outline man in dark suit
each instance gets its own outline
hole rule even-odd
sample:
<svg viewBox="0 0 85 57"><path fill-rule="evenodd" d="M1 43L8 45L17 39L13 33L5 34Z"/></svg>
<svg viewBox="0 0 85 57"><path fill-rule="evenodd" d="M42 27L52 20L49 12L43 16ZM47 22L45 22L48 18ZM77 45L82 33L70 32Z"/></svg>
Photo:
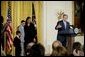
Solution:
<svg viewBox="0 0 85 57"><path fill-rule="evenodd" d="M21 56L21 43L20 45L21 41L20 39L21 33L20 31L16 31L16 37L14 39L13 43L15 47L15 56Z"/></svg>
<svg viewBox="0 0 85 57"><path fill-rule="evenodd" d="M63 34L68 31L69 31L70 27L70 25L68 21L67 22L68 16L69 15L64 14L63 16L63 20L57 22L57 24L55 28L57 30L58 30L57 40L59 40L62 44L65 48L66 46L66 44L68 36L67 34ZM62 34L61 33L60 35L61 31L63 31Z"/></svg>

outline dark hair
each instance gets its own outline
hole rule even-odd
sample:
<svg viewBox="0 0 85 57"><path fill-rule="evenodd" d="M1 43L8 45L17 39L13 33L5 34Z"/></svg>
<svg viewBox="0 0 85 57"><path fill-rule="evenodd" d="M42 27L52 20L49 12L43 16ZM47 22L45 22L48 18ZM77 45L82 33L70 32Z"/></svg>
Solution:
<svg viewBox="0 0 85 57"><path fill-rule="evenodd" d="M73 49L80 49L81 45L81 43L79 42L74 42L73 45Z"/></svg>
<svg viewBox="0 0 85 57"><path fill-rule="evenodd" d="M30 57L31 56L44 56L45 50L44 46L39 43L34 45L31 47Z"/></svg>
<svg viewBox="0 0 85 57"><path fill-rule="evenodd" d="M18 35L20 32L21 31L16 31L16 35Z"/></svg>
<svg viewBox="0 0 85 57"><path fill-rule="evenodd" d="M21 23L25 22L26 21L22 20Z"/></svg>
<svg viewBox="0 0 85 57"><path fill-rule="evenodd" d="M67 14L63 14L63 18L65 16L69 16Z"/></svg>
<svg viewBox="0 0 85 57"><path fill-rule="evenodd" d="M31 18L32 17L27 17L26 20L25 25L27 25L27 20Z"/></svg>
<svg viewBox="0 0 85 57"><path fill-rule="evenodd" d="M9 21L13 21L11 19L7 19L7 23Z"/></svg>
<svg viewBox="0 0 85 57"><path fill-rule="evenodd" d="M1 16L1 23L3 23L3 16Z"/></svg>

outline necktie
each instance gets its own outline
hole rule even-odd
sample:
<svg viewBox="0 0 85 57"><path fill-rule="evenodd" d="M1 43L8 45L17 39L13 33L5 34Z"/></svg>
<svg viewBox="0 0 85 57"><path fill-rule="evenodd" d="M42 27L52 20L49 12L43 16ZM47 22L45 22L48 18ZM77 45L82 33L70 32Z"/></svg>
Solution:
<svg viewBox="0 0 85 57"><path fill-rule="evenodd" d="M66 30L66 21L64 21L64 24Z"/></svg>

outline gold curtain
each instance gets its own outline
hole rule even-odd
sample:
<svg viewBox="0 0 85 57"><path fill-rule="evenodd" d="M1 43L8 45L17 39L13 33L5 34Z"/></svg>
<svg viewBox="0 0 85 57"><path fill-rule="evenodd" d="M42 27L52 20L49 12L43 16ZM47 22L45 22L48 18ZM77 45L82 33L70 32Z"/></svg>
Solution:
<svg viewBox="0 0 85 57"><path fill-rule="evenodd" d="M2 15L4 19L4 24L6 21L7 16L6 18L7 15L7 1L1 1L1 15Z"/></svg>
<svg viewBox="0 0 85 57"><path fill-rule="evenodd" d="M13 39L15 37L16 33L17 26L20 25L21 20L26 20L27 16L33 17L32 16L32 2L34 3L35 13L36 17L37 29L38 42L41 43L43 43L42 32L42 18L41 20L42 12L42 1L33 1L35 2L32 1L11 1L11 5L12 17L12 21L13 35ZM1 1L1 14L4 18L4 23L6 23L7 16L8 2L9 1ZM15 55L15 51L13 46L13 50L12 55Z"/></svg>
<svg viewBox="0 0 85 57"><path fill-rule="evenodd" d="M32 5L31 1L12 1L12 16L13 28L13 32L14 30L13 34L14 36L18 25L20 25L21 20L26 20L27 16L31 16L30 17L32 16Z"/></svg>
<svg viewBox="0 0 85 57"><path fill-rule="evenodd" d="M11 1L11 6L12 16L12 20L13 32L13 36L15 36L16 29L18 25L20 25L21 20L26 20L27 16L33 17L32 16L32 2L30 1ZM1 14L4 18L4 23L6 23L7 16L8 2L9 1L1 1Z"/></svg>
<svg viewBox="0 0 85 57"><path fill-rule="evenodd" d="M26 20L27 16L33 17L32 16L32 1L11 1L11 9L12 17L12 21L13 35L13 39L15 37L16 33L17 26L20 25L21 20ZM7 16L8 2L9 1L1 1L1 14L4 18L4 23L6 23ZM15 55L15 51L13 46L12 56L13 55Z"/></svg>
<svg viewBox="0 0 85 57"><path fill-rule="evenodd" d="M11 7L12 17L12 21L13 35L13 39L15 37L16 33L17 26L20 25L21 20L26 20L27 16L33 17L32 16L32 2L35 3L34 4L36 17L37 29L38 42L42 43L43 42L42 33L42 21L41 23L42 19L41 20L42 12L42 1L35 1L33 2L34 1L11 1ZM1 1L1 14L4 18L4 23L6 23L7 16L8 2L9 1ZM13 55L14 57L15 53L14 47L13 46L12 56Z"/></svg>
<svg viewBox="0 0 85 57"><path fill-rule="evenodd" d="M15 33L18 25L20 25L21 20L26 20L27 16L30 16L31 18L32 14L32 5L31 1L12 1L12 15L13 19L12 17L13 27L13 34L15 37Z"/></svg>
<svg viewBox="0 0 85 57"><path fill-rule="evenodd" d="M36 18L37 28L37 32L38 42L43 44L43 40L42 36L43 32L42 27L43 23L42 25L42 9L43 1L36 1L32 2L34 3L35 12Z"/></svg>

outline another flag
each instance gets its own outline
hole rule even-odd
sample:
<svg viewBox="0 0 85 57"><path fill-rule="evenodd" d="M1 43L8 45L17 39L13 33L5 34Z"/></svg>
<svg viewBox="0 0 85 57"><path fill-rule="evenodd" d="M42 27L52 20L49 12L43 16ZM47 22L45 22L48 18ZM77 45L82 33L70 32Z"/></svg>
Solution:
<svg viewBox="0 0 85 57"><path fill-rule="evenodd" d="M32 3L32 21L34 24L35 26L36 24L36 18L35 14L34 3Z"/></svg>
<svg viewBox="0 0 85 57"><path fill-rule="evenodd" d="M37 44L37 32L36 21L36 17L35 12L34 3L32 3L32 21L35 27L36 33L34 42L35 41Z"/></svg>

